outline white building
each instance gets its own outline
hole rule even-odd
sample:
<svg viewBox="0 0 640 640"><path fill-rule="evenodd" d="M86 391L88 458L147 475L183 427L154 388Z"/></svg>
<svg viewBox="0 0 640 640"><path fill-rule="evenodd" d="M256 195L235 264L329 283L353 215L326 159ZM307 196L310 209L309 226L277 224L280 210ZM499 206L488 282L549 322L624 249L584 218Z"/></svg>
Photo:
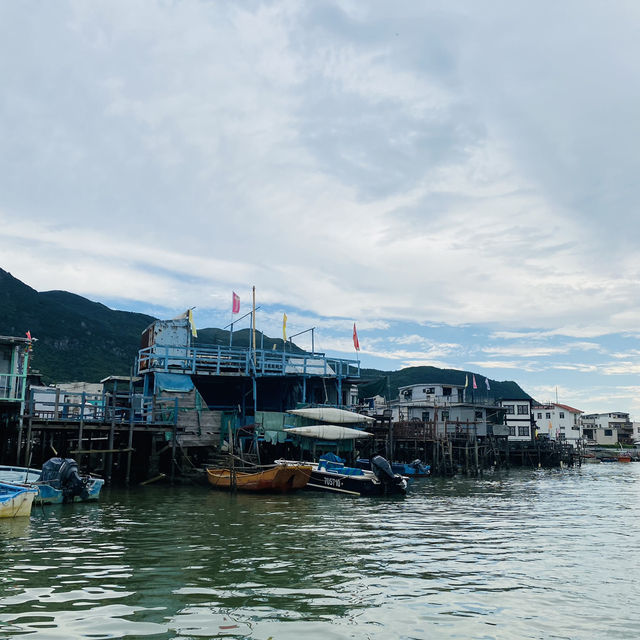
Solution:
<svg viewBox="0 0 640 640"><path fill-rule="evenodd" d="M630 420L628 413L618 412L612 412L610 413L600 413L583 415L581 420L582 426L582 432L588 444L597 444L601 445L622 443L623 444L631 444L636 438L637 432L634 432L634 425Z"/></svg>
<svg viewBox="0 0 640 640"><path fill-rule="evenodd" d="M575 445L582 436L580 421L581 411L567 405L555 403L549 403L547 404L535 404L532 406L533 418L538 435L547 435L551 440L564 441Z"/></svg>
<svg viewBox="0 0 640 640"><path fill-rule="evenodd" d="M488 433L504 431L503 425L496 425L501 410L498 406L465 401L468 390L462 385L454 385L438 383L429 383L399 387L399 398L391 402L392 418L393 422L417 421L434 423L437 434L451 433L457 431L465 432L484 437Z"/></svg>
<svg viewBox="0 0 640 640"><path fill-rule="evenodd" d="M532 435L533 416L532 411L532 399L519 399L515 400L507 399L502 399L500 403L505 412L505 423L508 429L509 440L523 441L531 439Z"/></svg>

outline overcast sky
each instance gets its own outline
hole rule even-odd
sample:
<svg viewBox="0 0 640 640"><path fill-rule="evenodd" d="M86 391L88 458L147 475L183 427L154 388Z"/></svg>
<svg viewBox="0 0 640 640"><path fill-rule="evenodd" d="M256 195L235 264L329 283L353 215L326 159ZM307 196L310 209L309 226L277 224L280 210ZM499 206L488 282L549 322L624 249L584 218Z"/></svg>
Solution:
<svg viewBox="0 0 640 640"><path fill-rule="evenodd" d="M257 287L258 328L280 337L283 311L287 313L289 335L316 325L315 348L344 357L355 357L350 333L357 322L362 365L390 369L419 364L474 370L496 380L514 380L540 401L557 400L588 412L623 410L640 419L639 191L640 187L640 5L636 2L401 1L333 2L114 1L0 3L0 266L37 290L64 289L118 308L170 318L192 306L198 327L225 326L231 319L231 291L240 294L243 313L249 310L252 286Z"/></svg>

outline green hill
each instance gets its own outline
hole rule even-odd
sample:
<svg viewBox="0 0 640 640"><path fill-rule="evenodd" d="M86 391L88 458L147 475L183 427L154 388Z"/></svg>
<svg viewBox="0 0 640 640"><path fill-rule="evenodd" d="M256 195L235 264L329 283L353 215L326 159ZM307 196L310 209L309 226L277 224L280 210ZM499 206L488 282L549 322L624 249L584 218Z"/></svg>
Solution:
<svg viewBox="0 0 640 640"><path fill-rule="evenodd" d="M439 383L455 385L464 385L467 375L469 394L472 390L472 383L474 372L449 369L444 369L428 366L420 366L385 372L372 369L362 369L361 374L365 382L359 386L359 398L367 398L377 395L392 399L398 396L398 388L418 384L435 384ZM485 397L511 399L530 399L529 395L521 389L517 383L512 381L497 381L489 379L490 390L486 389L484 376L475 374L477 386L475 393L478 399Z"/></svg>
<svg viewBox="0 0 640 640"><path fill-rule="evenodd" d="M0 268L0 335L24 336L28 329L36 340L32 358L32 370L40 370L45 382L87 381L96 382L110 375L129 375L140 347L141 332L156 319L144 314L113 310L103 305L74 294L62 291L37 292ZM363 398L379 395L392 398L397 396L398 387L423 383L439 383L463 385L468 373L470 386L473 372L469 372L431 367L411 367L397 371L361 370L363 381L359 386L359 396ZM490 380L490 397L517 399L530 398L515 382ZM229 332L223 329L207 328L199 330L195 345L229 345ZM256 348L282 350L284 340L271 338L256 331ZM248 328L233 333L233 346L249 347L253 336ZM487 394L483 376L476 375L479 398ZM298 345L287 343L286 349L298 353L305 353Z"/></svg>
<svg viewBox="0 0 640 640"><path fill-rule="evenodd" d="M0 335L24 336L28 329L36 340L32 358L32 370L40 370L45 382L60 382L80 380L95 382L109 375L129 375L140 345L140 334L155 318L143 314L112 310L102 304L90 301L80 296L62 291L39 292L24 284L0 268Z"/></svg>

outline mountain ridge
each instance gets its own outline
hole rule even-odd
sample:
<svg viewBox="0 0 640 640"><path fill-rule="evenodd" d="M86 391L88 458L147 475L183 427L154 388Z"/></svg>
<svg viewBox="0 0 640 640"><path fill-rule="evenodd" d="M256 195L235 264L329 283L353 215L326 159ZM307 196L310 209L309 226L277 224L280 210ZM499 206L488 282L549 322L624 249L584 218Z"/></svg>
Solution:
<svg viewBox="0 0 640 640"><path fill-rule="evenodd" d="M66 291L58 290L39 292L0 268L0 335L24 336L27 330L37 339L32 356L32 370L39 370L45 383L79 381L96 382L110 375L130 375L140 346L141 334L157 318L145 314L111 309L105 305ZM360 398L382 395L388 399L393 392L396 396L398 387L422 383L429 384L438 383L463 385L467 375L471 387L473 374L477 377L479 399L487 395L482 376L474 372L423 366L390 371L367 368L361 369L362 382L358 385ZM512 399L526 399L531 397L515 382L490 380L491 396ZM229 345L229 331L216 328L198 329L195 345ZM282 338L272 338L256 331L256 346L268 349L282 349L284 344ZM233 345L248 348L253 340L250 328L233 332ZM307 352L289 341L285 348L301 355Z"/></svg>

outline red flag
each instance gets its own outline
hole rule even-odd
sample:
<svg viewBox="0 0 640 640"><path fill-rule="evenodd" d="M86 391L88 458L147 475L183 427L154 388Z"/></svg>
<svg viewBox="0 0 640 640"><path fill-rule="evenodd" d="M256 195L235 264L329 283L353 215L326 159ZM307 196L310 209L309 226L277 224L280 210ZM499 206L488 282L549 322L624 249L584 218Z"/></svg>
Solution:
<svg viewBox="0 0 640 640"><path fill-rule="evenodd" d="M30 330L27 330L26 335L27 339L31 341L32 339L30 332Z"/></svg>
<svg viewBox="0 0 640 640"><path fill-rule="evenodd" d="M240 309L240 297L234 292L233 291L232 300L232 314L236 314L239 313Z"/></svg>
<svg viewBox="0 0 640 640"><path fill-rule="evenodd" d="M472 385L473 389L477 389L477 385L475 377L475 375L473 375L472 378Z"/></svg>
<svg viewBox="0 0 640 640"><path fill-rule="evenodd" d="M360 350L360 347L356 329L356 325L354 322L353 333L353 341L355 350L358 351Z"/></svg>

